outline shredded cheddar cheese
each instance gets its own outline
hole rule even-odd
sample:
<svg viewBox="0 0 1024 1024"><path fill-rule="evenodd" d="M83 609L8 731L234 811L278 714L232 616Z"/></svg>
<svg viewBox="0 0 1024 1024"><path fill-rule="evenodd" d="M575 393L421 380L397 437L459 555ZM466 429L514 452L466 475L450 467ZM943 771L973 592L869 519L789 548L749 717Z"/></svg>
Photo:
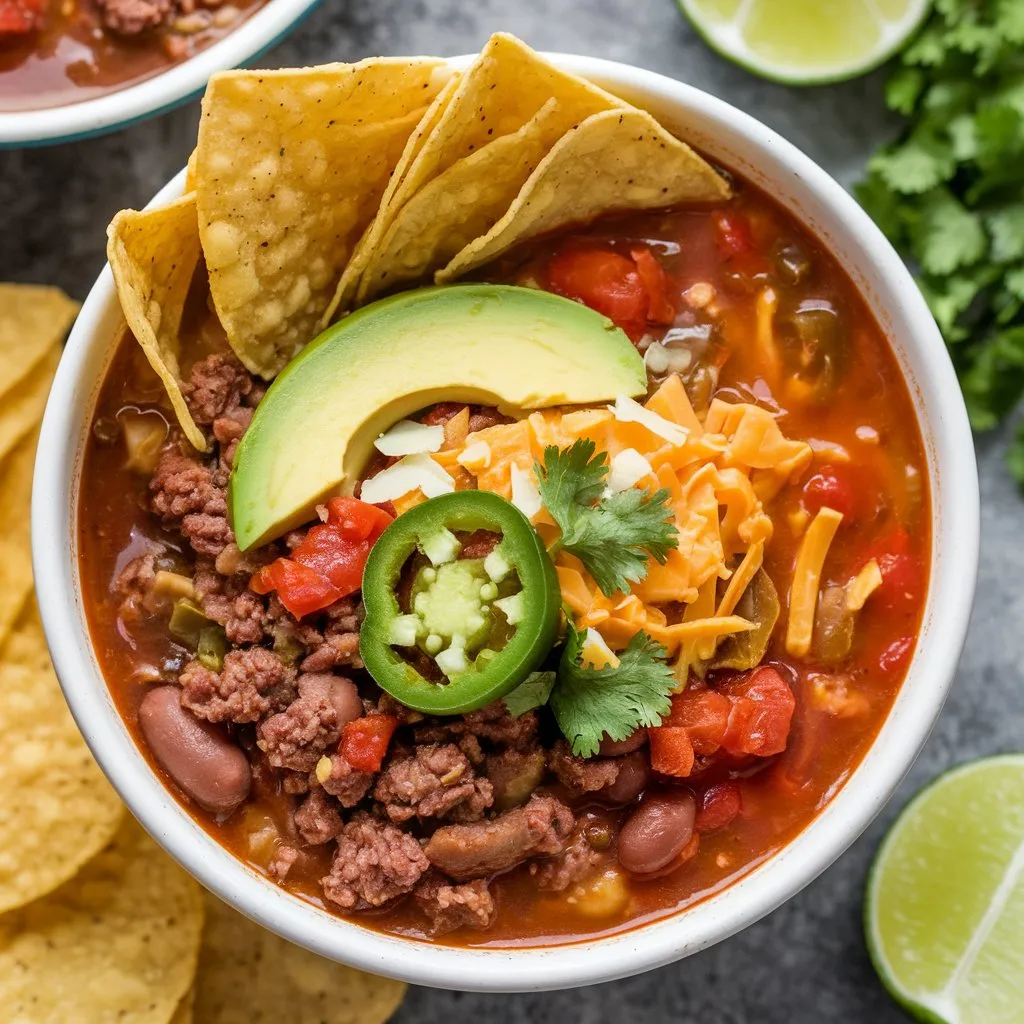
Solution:
<svg viewBox="0 0 1024 1024"><path fill-rule="evenodd" d="M789 617L786 639L786 649L792 656L803 657L808 653L811 643L822 569L830 546L843 516L837 510L822 506L808 528L801 542L790 592Z"/></svg>
<svg viewBox="0 0 1024 1024"><path fill-rule="evenodd" d="M872 559L867 563L863 567L847 586L846 606L848 611L855 612L861 610L869 597L882 584L883 580L879 566L876 560Z"/></svg>

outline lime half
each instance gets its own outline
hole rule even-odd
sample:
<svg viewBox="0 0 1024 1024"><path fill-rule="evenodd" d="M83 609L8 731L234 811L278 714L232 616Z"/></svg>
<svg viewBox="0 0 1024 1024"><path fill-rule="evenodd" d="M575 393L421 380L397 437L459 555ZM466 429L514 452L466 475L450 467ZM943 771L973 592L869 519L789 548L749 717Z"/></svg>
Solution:
<svg viewBox="0 0 1024 1024"><path fill-rule="evenodd" d="M865 73L885 61L900 48L925 19L932 0L676 0L681 9L709 45L730 60L763 77L789 84L812 84L839 81Z"/></svg>
<svg viewBox="0 0 1024 1024"><path fill-rule="evenodd" d="M865 924L868 949L877 972L892 996L920 1020L945 1024L1020 1024L1024 1019L1024 755L1009 755L977 761L951 770L915 797L893 826L876 857L867 888Z"/></svg>

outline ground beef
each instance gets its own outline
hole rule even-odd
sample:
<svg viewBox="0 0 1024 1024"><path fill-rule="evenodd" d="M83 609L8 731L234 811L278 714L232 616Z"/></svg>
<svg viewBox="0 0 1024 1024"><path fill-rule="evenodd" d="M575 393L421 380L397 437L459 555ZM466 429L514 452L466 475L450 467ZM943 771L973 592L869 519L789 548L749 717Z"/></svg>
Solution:
<svg viewBox="0 0 1024 1024"><path fill-rule="evenodd" d="M324 790L336 798L343 807L353 807L368 794L374 780L374 775L353 768L342 755L335 755L330 758L331 766L330 773L324 778L314 777Z"/></svg>
<svg viewBox="0 0 1024 1024"><path fill-rule="evenodd" d="M452 885L435 876L431 876L418 886L415 893L415 900L431 922L431 934L441 935L463 927L481 930L489 928L495 919L497 907L486 881L481 879L458 885Z"/></svg>
<svg viewBox="0 0 1024 1024"><path fill-rule="evenodd" d="M481 766L485 760L485 755L479 740L475 735L467 734L460 737L457 745L475 767Z"/></svg>
<svg viewBox="0 0 1024 1024"><path fill-rule="evenodd" d="M310 652L301 663L302 670L308 672L324 672L336 667L345 666L361 668L362 662L359 656L359 632L352 632L325 636L322 643Z"/></svg>
<svg viewBox="0 0 1024 1024"><path fill-rule="evenodd" d="M295 813L294 821L302 840L311 845L321 845L335 839L342 832L343 822L336 801L322 789L316 788L309 794Z"/></svg>
<svg viewBox="0 0 1024 1024"><path fill-rule="evenodd" d="M169 597L156 592L155 585L157 574L167 557L167 549L164 545L153 542L144 553L134 558L125 565L114 584L114 591L121 599L119 614L126 619L136 619L145 613L150 615L167 612L171 603Z"/></svg>
<svg viewBox="0 0 1024 1024"><path fill-rule="evenodd" d="M496 408L487 406L472 406L469 424L469 432L473 432L485 429L496 425L514 422L511 418L499 413Z"/></svg>
<svg viewBox="0 0 1024 1024"><path fill-rule="evenodd" d="M214 436L219 445L219 455L221 466L229 470L232 468L237 447L243 435L250 425L254 413L253 409L246 407L238 407L216 420L213 425Z"/></svg>
<svg viewBox="0 0 1024 1024"><path fill-rule="evenodd" d="M618 777L619 765L616 760L598 758L584 759L573 755L567 743L563 740L559 740L549 754L548 764L550 768L565 786L579 793L586 793L599 791L613 784Z"/></svg>
<svg viewBox="0 0 1024 1024"><path fill-rule="evenodd" d="M329 874L322 879L325 897L344 909L359 909L380 906L395 898L411 891L430 865L419 844L413 837L391 824L380 822L364 812L358 812L345 826L339 838L337 851Z"/></svg>
<svg viewBox="0 0 1024 1024"><path fill-rule="evenodd" d="M498 746L526 749L533 743L538 727L538 718L532 710L517 718L509 715L503 702L499 701L461 717L432 722L417 730L416 737L418 742L448 742L467 735L486 740Z"/></svg>
<svg viewBox="0 0 1024 1024"><path fill-rule="evenodd" d="M174 0L95 0L105 28L121 35L135 35L163 24L174 12Z"/></svg>
<svg viewBox="0 0 1024 1024"><path fill-rule="evenodd" d="M459 558L472 559L485 558L497 547L501 540L501 535L491 531L481 529L468 534L463 540Z"/></svg>
<svg viewBox="0 0 1024 1024"><path fill-rule="evenodd" d="M258 728L258 742L273 766L308 773L314 769L327 747L339 740L341 725L331 691L336 681L333 676L320 674L299 675L297 682L298 696L286 709L264 720Z"/></svg>
<svg viewBox="0 0 1024 1024"><path fill-rule="evenodd" d="M181 704L199 717L212 722L232 721L238 723L254 722L275 711L283 710L295 697L294 670L288 668L271 651L256 647L249 649L236 649L226 655L221 673L213 672L195 660L186 665L179 678L182 689Z"/></svg>
<svg viewBox="0 0 1024 1024"><path fill-rule="evenodd" d="M485 877L511 868L536 855L553 855L561 852L576 820L569 808L552 797L534 795L526 806L505 812L492 821L445 826L436 831L425 846L425 852L431 863L446 875L458 881Z"/></svg>
<svg viewBox="0 0 1024 1024"><path fill-rule="evenodd" d="M271 878L280 883L284 881L292 867L301 854L295 847L284 844L277 847L268 864L267 870Z"/></svg>
<svg viewBox="0 0 1024 1024"><path fill-rule="evenodd" d="M417 746L412 755L393 758L382 774L373 792L374 799L384 806L385 813L392 821L400 823L415 817L422 819L437 817L466 822L478 820L493 801L492 785L488 780L477 776L465 755L454 744Z"/></svg>
<svg viewBox="0 0 1024 1024"><path fill-rule="evenodd" d="M297 643L306 650L300 666L303 671L320 673L342 666L361 668L362 663L358 655L359 628L363 617L362 603L357 596L343 598L331 605L321 614L298 621L290 615L274 594L270 596L263 617L263 633L276 644Z"/></svg>
<svg viewBox="0 0 1024 1024"><path fill-rule="evenodd" d="M281 791L291 795L304 795L308 793L311 787L308 773L283 770L280 774Z"/></svg>
<svg viewBox="0 0 1024 1024"><path fill-rule="evenodd" d="M163 452L150 483L152 509L162 520L165 526L179 529L197 553L217 557L234 539L228 520L226 493L227 474L214 472L212 468L172 446Z"/></svg>
<svg viewBox="0 0 1024 1024"><path fill-rule="evenodd" d="M525 803L544 775L546 767L545 755L539 744L526 751L511 749L487 755L485 772L493 787L494 805L502 810Z"/></svg>
<svg viewBox="0 0 1024 1024"><path fill-rule="evenodd" d="M183 389L183 393L193 418L197 424L207 426L241 406L244 398L253 391L253 377L232 354L225 353L215 353L194 364Z"/></svg>
<svg viewBox="0 0 1024 1024"><path fill-rule="evenodd" d="M535 878L537 887L542 890L560 892L582 881L601 861L602 855L591 847L582 833L578 830L561 853L530 865L530 869Z"/></svg>
<svg viewBox="0 0 1024 1024"><path fill-rule="evenodd" d="M254 644L263 641L266 615L266 601L249 589L247 576L223 576L208 559L200 559L197 563L193 579L193 584L205 615L224 627L228 640L233 644Z"/></svg>

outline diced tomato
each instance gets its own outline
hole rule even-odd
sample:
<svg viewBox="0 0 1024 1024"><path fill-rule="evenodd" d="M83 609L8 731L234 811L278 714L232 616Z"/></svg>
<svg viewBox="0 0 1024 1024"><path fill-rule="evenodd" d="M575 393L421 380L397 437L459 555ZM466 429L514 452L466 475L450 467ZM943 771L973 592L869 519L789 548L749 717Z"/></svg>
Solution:
<svg viewBox="0 0 1024 1024"><path fill-rule="evenodd" d="M648 297L635 264L629 259L612 251L593 248L563 247L548 264L548 278L551 289L557 294L579 301L608 317L635 339L642 335L648 309Z"/></svg>
<svg viewBox="0 0 1024 1024"><path fill-rule="evenodd" d="M687 731L695 753L704 756L714 754L721 746L728 722L731 705L726 697L711 689L687 691L672 698L672 709L666 725L684 727Z"/></svg>
<svg viewBox="0 0 1024 1024"><path fill-rule="evenodd" d="M371 773L379 771L388 748L392 736L399 724L398 718L390 715L371 715L347 723L344 727L339 751L353 769Z"/></svg>
<svg viewBox="0 0 1024 1024"><path fill-rule="evenodd" d="M745 217L734 211L721 211L715 215L714 220L718 236L719 251L727 258L755 253L755 248L749 224Z"/></svg>
<svg viewBox="0 0 1024 1024"><path fill-rule="evenodd" d="M687 777L692 771L695 759L694 749L686 728L676 726L662 726L649 729L650 759L653 770L662 774L677 777Z"/></svg>
<svg viewBox="0 0 1024 1024"><path fill-rule="evenodd" d="M292 551L291 559L315 571L326 580L344 597L360 589L363 571L370 549L370 543L366 540L349 540L343 534L343 528L329 523L310 528L301 544Z"/></svg>
<svg viewBox="0 0 1024 1024"><path fill-rule="evenodd" d="M870 600L870 604L886 611L893 612L910 610L915 606L924 582L924 575L919 560L911 553L909 537L902 528L897 528L876 545L864 558L862 565L874 558L878 563L883 582Z"/></svg>
<svg viewBox="0 0 1024 1024"><path fill-rule="evenodd" d="M676 312L675 308L669 297L670 281L662 265L649 249L637 248L631 250L631 255L648 298L647 320L654 324L667 325L674 323Z"/></svg>
<svg viewBox="0 0 1024 1024"><path fill-rule="evenodd" d="M829 507L842 514L845 522L856 519L858 510L857 493L851 480L840 468L833 466L826 466L809 478L803 486L803 504L808 513L814 517L822 507Z"/></svg>
<svg viewBox="0 0 1024 1024"><path fill-rule="evenodd" d="M297 619L327 607L342 596L341 592L319 573L301 563L282 557L259 570L250 580L250 588L257 593L265 594L275 590L287 610Z"/></svg>
<svg viewBox="0 0 1024 1024"><path fill-rule="evenodd" d="M795 699L789 686L775 668L763 667L724 683L719 689L733 704L721 746L729 753L762 756L771 756L785 750L795 706Z"/></svg>
<svg viewBox="0 0 1024 1024"><path fill-rule="evenodd" d="M879 668L885 675L901 673L905 668L913 652L915 641L914 637L903 637L891 643L882 653L879 658Z"/></svg>
<svg viewBox="0 0 1024 1024"><path fill-rule="evenodd" d="M351 497L335 497L328 501L328 524L339 527L344 538L350 540L369 540L371 545L384 531L394 518L381 508Z"/></svg>
<svg viewBox="0 0 1024 1024"><path fill-rule="evenodd" d="M713 785L705 791L695 819L695 827L698 832L707 833L724 827L731 823L740 812L742 803L739 787L733 782L724 782Z"/></svg>
<svg viewBox="0 0 1024 1024"><path fill-rule="evenodd" d="M34 31L42 26L49 0L0 0L0 38L10 35L23 35Z"/></svg>

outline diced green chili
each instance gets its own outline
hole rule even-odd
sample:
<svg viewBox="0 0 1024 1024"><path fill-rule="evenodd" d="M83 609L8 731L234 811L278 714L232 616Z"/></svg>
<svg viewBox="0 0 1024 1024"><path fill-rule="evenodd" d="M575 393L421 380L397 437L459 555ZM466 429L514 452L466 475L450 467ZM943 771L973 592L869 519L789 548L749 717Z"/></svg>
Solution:
<svg viewBox="0 0 1024 1024"><path fill-rule="evenodd" d="M364 572L362 592L366 613L360 636L360 656L378 685L401 703L416 710L437 715L459 714L479 708L504 696L540 665L556 641L560 611L560 591L553 564L532 525L516 507L489 491L462 491L434 498L411 509L392 523L373 547ZM502 537L493 551L484 558L461 558L462 544L457 534L488 530ZM408 607L403 611L396 597L404 572L414 571ZM443 681L434 682L414 667L415 658L432 658Z"/></svg>
<svg viewBox="0 0 1024 1024"><path fill-rule="evenodd" d="M197 648L197 658L204 666L212 671L219 672L223 669L224 659L230 648L225 632L221 626L213 625L202 629L199 633Z"/></svg>
<svg viewBox="0 0 1024 1024"><path fill-rule="evenodd" d="M195 603L187 598L181 598L174 603L168 626L168 630L173 637L195 651L198 646L202 630L214 624Z"/></svg>

